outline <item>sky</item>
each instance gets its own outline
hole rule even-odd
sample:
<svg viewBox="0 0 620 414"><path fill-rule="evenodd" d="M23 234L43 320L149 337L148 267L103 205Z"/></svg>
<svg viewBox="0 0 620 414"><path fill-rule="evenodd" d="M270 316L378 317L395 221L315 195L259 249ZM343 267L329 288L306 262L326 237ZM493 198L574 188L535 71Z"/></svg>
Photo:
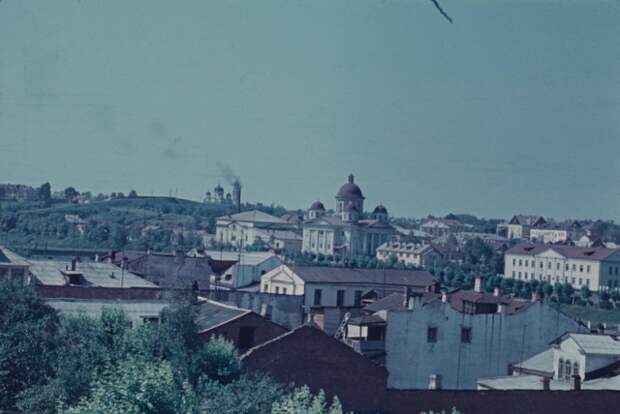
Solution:
<svg viewBox="0 0 620 414"><path fill-rule="evenodd" d="M220 182L229 190L226 177L230 171L242 179L244 200L281 204L290 208L306 208L316 199L333 208L335 193L351 172L365 194L367 210L382 202L394 216L443 215L452 212L504 219L518 213L564 218L599 218L620 221L620 0L439 0L454 22L445 20L429 0L167 0L0 0L0 181L36 185L49 181L56 190L71 185L82 191L104 192L136 190L143 195L168 195L171 190L180 197L198 200Z"/></svg>

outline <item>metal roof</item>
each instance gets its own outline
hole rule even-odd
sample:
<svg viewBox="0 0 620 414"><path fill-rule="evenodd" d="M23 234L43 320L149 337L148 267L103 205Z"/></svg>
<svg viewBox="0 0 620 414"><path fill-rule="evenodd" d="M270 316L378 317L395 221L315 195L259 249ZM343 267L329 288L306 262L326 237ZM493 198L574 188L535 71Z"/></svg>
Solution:
<svg viewBox="0 0 620 414"><path fill-rule="evenodd" d="M586 354L609 355L620 355L620 338L613 335L589 334L571 333L567 333L554 342L562 342L569 338L573 339L577 344Z"/></svg>
<svg viewBox="0 0 620 414"><path fill-rule="evenodd" d="M195 320L199 328L200 332L204 332L238 317L252 312L246 309L238 308L234 306L206 299L197 306L198 313Z"/></svg>
<svg viewBox="0 0 620 414"><path fill-rule="evenodd" d="M554 349L550 348L529 358L525 360L520 363L515 365L515 368L549 373L553 373L553 350Z"/></svg>
<svg viewBox="0 0 620 414"><path fill-rule="evenodd" d="M0 264L19 266L28 266L31 264L22 257L4 246L0 246Z"/></svg>
<svg viewBox="0 0 620 414"><path fill-rule="evenodd" d="M620 252L620 249L613 249L602 247L583 247L566 245L562 245L535 243L529 243L525 242L516 245L506 251L506 254L534 256L549 250L551 250L567 258L570 258L586 260L603 260L616 253Z"/></svg>
<svg viewBox="0 0 620 414"><path fill-rule="evenodd" d="M76 262L76 271L81 273L85 285L108 287L121 287L121 282L123 287L156 287L156 285L142 278L127 271L122 272L119 268L112 264L99 262ZM54 260L45 260L31 259L30 273L35 277L39 284L63 286L69 284L63 273L70 269L71 264L66 261Z"/></svg>
<svg viewBox="0 0 620 414"><path fill-rule="evenodd" d="M291 269L294 273L306 282L323 283L379 284L405 286L429 286L435 283L434 277L427 271L400 270L390 269L373 269L311 266L292 266Z"/></svg>

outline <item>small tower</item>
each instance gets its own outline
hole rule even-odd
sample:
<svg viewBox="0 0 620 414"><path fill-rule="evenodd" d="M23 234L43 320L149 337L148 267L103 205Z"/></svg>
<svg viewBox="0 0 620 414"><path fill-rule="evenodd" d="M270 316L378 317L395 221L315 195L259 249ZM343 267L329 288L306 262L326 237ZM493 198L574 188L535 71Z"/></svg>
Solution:
<svg viewBox="0 0 620 414"><path fill-rule="evenodd" d="M214 202L222 204L224 201L224 189L218 184L214 189Z"/></svg>
<svg viewBox="0 0 620 414"><path fill-rule="evenodd" d="M234 183L233 184L233 191L232 193L233 201L235 205L237 212L240 213L241 211L241 184L239 180L240 179L235 179Z"/></svg>
<svg viewBox="0 0 620 414"><path fill-rule="evenodd" d="M306 216L307 219L312 220L320 217L324 215L326 210L325 209L324 204L319 201L315 201L310 207L307 211Z"/></svg>
<svg viewBox="0 0 620 414"><path fill-rule="evenodd" d="M204 203L209 204L213 202L212 197L212 195L210 191L207 191L205 195L204 202Z"/></svg>
<svg viewBox="0 0 620 414"><path fill-rule="evenodd" d="M376 220L382 223L387 223L388 221L388 213L386 208L381 204L379 204L374 210L372 214L372 219Z"/></svg>

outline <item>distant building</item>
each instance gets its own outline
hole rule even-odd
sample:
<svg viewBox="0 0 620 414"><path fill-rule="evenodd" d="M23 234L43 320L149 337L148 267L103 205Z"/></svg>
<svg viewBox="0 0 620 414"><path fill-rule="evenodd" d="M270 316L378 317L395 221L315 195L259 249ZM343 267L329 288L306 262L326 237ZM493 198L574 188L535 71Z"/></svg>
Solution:
<svg viewBox="0 0 620 414"><path fill-rule="evenodd" d="M478 390L573 390L577 389L590 390L620 390L620 341L617 336L585 333L566 333L551 342L551 347L540 353L517 364L513 368L512 375L478 379Z"/></svg>
<svg viewBox="0 0 620 414"><path fill-rule="evenodd" d="M229 289L235 289L259 283L262 275L281 265L281 261L278 256L270 252L239 252L219 250L212 250L192 249L186 254L191 257L199 257L208 258L212 269L211 282L211 288L216 289L222 288Z"/></svg>
<svg viewBox="0 0 620 414"><path fill-rule="evenodd" d="M25 284L30 283L30 272L29 274L30 263L25 259L16 253L3 246L0 246L0 280L11 280L18 283Z"/></svg>
<svg viewBox="0 0 620 414"><path fill-rule="evenodd" d="M409 265L420 267L438 262L442 257L441 252L431 244L421 244L413 242L397 241L389 241L378 247L376 256L378 260L385 262L394 257L398 262Z"/></svg>
<svg viewBox="0 0 620 414"><path fill-rule="evenodd" d="M585 286L592 290L607 289L618 289L620 281L620 249L612 249L601 247L582 247L565 245L537 244L523 242L505 251L505 260L504 277L527 281L532 280L545 281L549 283L570 283L574 288L579 289Z"/></svg>
<svg viewBox="0 0 620 414"><path fill-rule="evenodd" d="M506 375L511 365L544 350L552 339L567 331L583 332L586 328L539 300L526 301L503 295L498 292L492 294L483 292L481 287L482 281L477 278L475 289L471 291L461 290L438 295L434 299L428 295L412 294L407 304L407 309L387 311L387 326L385 336L385 363L389 373L388 387L398 389L417 389L429 387L429 378L441 378L445 389L475 389L477 380L482 377Z"/></svg>
<svg viewBox="0 0 620 414"><path fill-rule="evenodd" d="M577 241L587 233L580 223L574 220L569 220L559 223L546 223L538 227L531 227L529 235L529 240L533 242L552 243L561 243L571 241Z"/></svg>
<svg viewBox="0 0 620 414"><path fill-rule="evenodd" d="M236 248L244 249L250 246L260 245L280 251L292 252L301 250L301 232L298 225L272 215L256 210L219 217L216 223L216 241L221 244L230 245Z"/></svg>
<svg viewBox="0 0 620 414"><path fill-rule="evenodd" d="M463 231L465 227L460 221L456 219L446 218L432 218L421 221L423 222L420 225L420 230L433 236L434 237L444 236L458 232Z"/></svg>
<svg viewBox="0 0 620 414"><path fill-rule="evenodd" d="M540 216L516 215L506 224L501 222L498 228L498 232L503 228L505 229L506 233L505 237L509 239L529 239L530 235L530 229L533 227L540 227L547 223L544 218Z"/></svg>
<svg viewBox="0 0 620 414"><path fill-rule="evenodd" d="M36 189L32 187L24 185L18 184L0 184L0 200L15 201L21 202L30 201L36 200L38 195Z"/></svg>
<svg viewBox="0 0 620 414"><path fill-rule="evenodd" d="M365 198L359 186L355 184L353 174L348 177L348 182L341 186L336 195L336 211L334 215L328 215L324 206L320 201L314 202L306 212L306 219L303 225L303 238L302 251L329 256L349 256L362 255L375 256L377 247L389 240L397 232L389 222L388 210L381 204L376 207L370 215L370 219L363 219Z"/></svg>

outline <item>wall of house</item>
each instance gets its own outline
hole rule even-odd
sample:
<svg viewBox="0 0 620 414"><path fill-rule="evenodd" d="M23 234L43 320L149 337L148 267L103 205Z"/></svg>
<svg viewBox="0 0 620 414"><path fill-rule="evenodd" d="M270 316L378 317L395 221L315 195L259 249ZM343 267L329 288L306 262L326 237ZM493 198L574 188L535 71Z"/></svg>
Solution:
<svg viewBox="0 0 620 414"><path fill-rule="evenodd" d="M343 343L314 328L304 326L280 339L253 350L242 357L242 365L246 371L253 371L265 372L281 384L307 385L314 394L323 389L330 401L336 394L343 405L343 412L374 413L379 411L384 397L387 372L384 368L354 351Z"/></svg>
<svg viewBox="0 0 620 414"><path fill-rule="evenodd" d="M471 315L458 312L447 303L436 301L412 311L389 312L387 319L386 344L386 366L389 372L388 384L390 388L403 389L428 388L430 374L442 374L444 387L448 389L475 389L477 378L508 375L509 364L514 364L548 348L549 342L567 331L579 332L586 330L572 320L539 301L513 315L500 313ZM461 327L471 327L471 343L461 343ZM429 326L437 328L437 342L427 343L427 330Z"/></svg>
<svg viewBox="0 0 620 414"><path fill-rule="evenodd" d="M530 231L529 240L536 241L546 243L554 243L566 241L568 238L568 233L566 230L556 229L542 229L532 228Z"/></svg>
<svg viewBox="0 0 620 414"><path fill-rule="evenodd" d="M229 340L242 352L248 349L239 347L240 334L241 328L254 328L254 340L252 346L257 346L279 336L288 331L285 327L268 320L255 313L249 313L238 318L234 319L229 322L214 328L206 332L199 334L200 339L207 343L211 337L218 336L222 336Z"/></svg>
<svg viewBox="0 0 620 414"><path fill-rule="evenodd" d="M289 329L293 329L303 324L305 322L302 307L303 301L303 297L299 296L285 295L280 295L258 292L230 291L209 291L208 298L230 304L240 308L252 310L260 315L265 314L268 319Z"/></svg>

